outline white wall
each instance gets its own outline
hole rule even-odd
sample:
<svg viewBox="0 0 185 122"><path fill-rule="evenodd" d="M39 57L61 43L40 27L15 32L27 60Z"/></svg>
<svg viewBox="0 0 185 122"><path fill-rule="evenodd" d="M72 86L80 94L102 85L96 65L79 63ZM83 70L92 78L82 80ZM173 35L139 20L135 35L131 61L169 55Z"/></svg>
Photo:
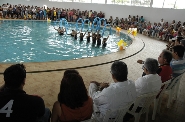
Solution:
<svg viewBox="0 0 185 122"><path fill-rule="evenodd" d="M107 19L112 15L114 19L115 17L124 18L128 17L128 15L135 16L137 15L142 16L142 14L147 21L149 20L152 22L158 22L162 19L160 18L164 18L164 20L170 22L174 19L177 21L185 22L185 10L183 9L175 9L157 8L142 7L132 6L115 5L103 4L96 4L84 3L58 2L49 2L49 0L0 0L0 5L2 5L4 3L28 5L34 5L41 6L46 5L49 7L69 8L71 8L83 10L96 10L97 12L101 11L104 12Z"/></svg>

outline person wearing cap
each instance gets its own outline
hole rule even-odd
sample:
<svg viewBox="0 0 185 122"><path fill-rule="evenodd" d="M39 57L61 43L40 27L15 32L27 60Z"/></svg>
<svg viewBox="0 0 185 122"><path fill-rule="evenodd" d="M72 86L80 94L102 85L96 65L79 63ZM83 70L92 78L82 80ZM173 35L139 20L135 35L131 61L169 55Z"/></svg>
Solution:
<svg viewBox="0 0 185 122"><path fill-rule="evenodd" d="M4 79L5 83L0 89L0 121L5 122L49 122L50 120L50 111L47 107L46 109L45 106L43 99L41 97L34 95L28 95L23 89L24 85L25 87L26 77L26 73L25 66L22 64L14 64L7 68L4 72Z"/></svg>
<svg viewBox="0 0 185 122"><path fill-rule="evenodd" d="M99 83L95 81L93 81L90 83L89 90L89 94L92 99L93 99L94 107L94 113L92 114L96 114L97 119L101 122L107 111L108 110L117 110L122 107L126 106L131 102L133 102L136 98L136 89L133 81L131 81L127 79L128 71L127 66L124 62L120 61L116 61L112 64L111 69L111 71L110 71L113 81L114 82L109 85L106 83ZM110 118L115 118L116 116L116 111L115 113L110 115Z"/></svg>

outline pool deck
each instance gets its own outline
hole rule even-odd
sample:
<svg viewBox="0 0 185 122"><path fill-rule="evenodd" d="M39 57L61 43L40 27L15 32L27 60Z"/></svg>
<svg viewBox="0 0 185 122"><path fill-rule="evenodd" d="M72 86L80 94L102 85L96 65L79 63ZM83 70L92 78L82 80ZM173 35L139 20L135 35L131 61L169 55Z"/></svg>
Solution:
<svg viewBox="0 0 185 122"><path fill-rule="evenodd" d="M133 39L133 43L125 50L114 53L96 57L80 59L67 61L58 61L38 63L37 62L33 63L24 63L26 67L27 75L26 83L24 89L28 94L35 94L40 96L44 99L46 107L48 107L52 110L53 103L57 100L57 96L59 91L60 82L63 76L63 72L68 68L77 69L82 76L86 86L88 90L88 88L90 81L108 82L111 83L112 79L110 72L110 67L112 63L116 60L121 60L125 62L128 66L128 79L135 81L137 78L141 77L143 71L141 67L143 66L137 63L138 58L144 60L148 57L157 59L162 50L166 48L166 42L161 41L139 34L134 38L131 36ZM149 114L149 121L155 122L184 122L185 118L185 93L185 88L184 90L185 84L185 76L183 76L181 82L177 100L173 104L170 109L167 109L166 106L168 96L165 95L162 104L161 114L157 114L155 121L151 121L152 107ZM12 64L6 63L0 63L0 86L4 83L2 74L5 69ZM140 122L144 122L145 116L142 116ZM122 30L123 33L127 33L127 31Z"/></svg>

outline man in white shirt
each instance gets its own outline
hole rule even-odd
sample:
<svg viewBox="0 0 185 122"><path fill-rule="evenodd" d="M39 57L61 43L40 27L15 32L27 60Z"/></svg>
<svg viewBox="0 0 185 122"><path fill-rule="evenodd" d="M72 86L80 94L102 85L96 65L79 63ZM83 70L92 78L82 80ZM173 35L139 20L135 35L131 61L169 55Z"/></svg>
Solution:
<svg viewBox="0 0 185 122"><path fill-rule="evenodd" d="M144 63L143 68L143 69L146 75L137 79L135 82L135 84L137 95L138 96L148 93L156 91L159 91L161 87L162 81L161 82L161 77L157 74L158 66L158 61L155 59L149 58L148 57Z"/></svg>
<svg viewBox="0 0 185 122"><path fill-rule="evenodd" d="M89 90L89 94L92 99L93 99L94 105L94 113L92 114L96 114L98 120L101 121L105 115L107 110L117 110L122 107L126 106L130 103L134 101L136 97L136 91L135 87L134 82L127 79L128 71L127 66L124 62L118 61L117 61L113 63L111 67L111 73L114 83L111 83L108 87L108 84L104 83L99 83L95 81L93 81L90 83ZM110 118L114 118L116 117L116 113L110 115ZM99 114L96 113L99 112ZM99 89L100 86L100 91Z"/></svg>

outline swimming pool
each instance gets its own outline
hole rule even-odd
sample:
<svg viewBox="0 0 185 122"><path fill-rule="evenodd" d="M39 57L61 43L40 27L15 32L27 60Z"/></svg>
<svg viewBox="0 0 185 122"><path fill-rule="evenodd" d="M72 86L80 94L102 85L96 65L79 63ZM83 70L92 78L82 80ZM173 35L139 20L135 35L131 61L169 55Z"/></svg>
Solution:
<svg viewBox="0 0 185 122"><path fill-rule="evenodd" d="M54 27L58 27L58 23L49 23L45 21L29 21L9 20L0 21L0 31L1 29L0 38L0 62L10 63L21 62L46 62L51 61L68 60L92 57L108 54L113 52L117 52L118 50L117 42L121 39L125 40L129 46L132 42L132 39L126 35L121 33L120 37L115 35L116 31L112 30L112 35L110 35L107 44L106 48L92 46L92 41L89 43L86 42L86 37L84 37L84 41L80 42L79 39L79 34L77 40L74 40L70 35L66 35L60 36L54 28ZM75 25L71 23L69 27L68 33L70 33L71 29L75 29ZM109 31L105 31L103 36L107 37L109 35ZM84 31L88 29L87 25L84 27Z"/></svg>

